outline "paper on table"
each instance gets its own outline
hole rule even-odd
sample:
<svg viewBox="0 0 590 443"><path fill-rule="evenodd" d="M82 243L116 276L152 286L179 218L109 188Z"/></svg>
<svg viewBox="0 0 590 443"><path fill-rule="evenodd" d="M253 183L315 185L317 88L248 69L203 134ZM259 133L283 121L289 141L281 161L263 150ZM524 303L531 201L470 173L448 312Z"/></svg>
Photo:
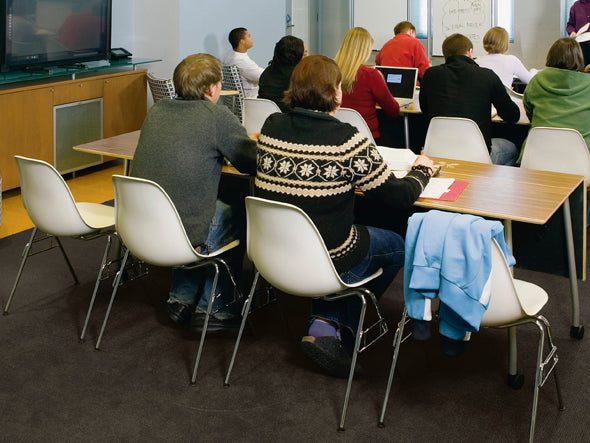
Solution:
<svg viewBox="0 0 590 443"><path fill-rule="evenodd" d="M453 183L454 183L455 179L451 178L431 178L429 182L423 191L420 195L420 197L425 198L436 199L440 198L443 194L447 192Z"/></svg>
<svg viewBox="0 0 590 443"><path fill-rule="evenodd" d="M409 149L395 148L376 146L383 159L391 170L398 170L405 171L410 170L418 156Z"/></svg>

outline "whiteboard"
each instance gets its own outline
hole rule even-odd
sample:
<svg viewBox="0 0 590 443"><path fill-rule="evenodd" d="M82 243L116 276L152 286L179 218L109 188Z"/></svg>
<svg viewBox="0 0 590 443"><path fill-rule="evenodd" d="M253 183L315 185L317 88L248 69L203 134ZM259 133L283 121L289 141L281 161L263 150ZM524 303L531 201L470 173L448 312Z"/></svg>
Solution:
<svg viewBox="0 0 590 443"><path fill-rule="evenodd" d="M362 27L368 30L374 39L374 44L373 49L380 50L385 43L394 36L393 28L401 21L407 20L407 0L354 0L353 23L354 27Z"/></svg>
<svg viewBox="0 0 590 443"><path fill-rule="evenodd" d="M442 43L445 38L455 33L459 33L468 37L473 43L473 53L474 57L486 54L483 48L483 37L492 25L492 7L491 0L432 0L432 13L433 21L432 34L433 38L432 55L438 56L442 56Z"/></svg>

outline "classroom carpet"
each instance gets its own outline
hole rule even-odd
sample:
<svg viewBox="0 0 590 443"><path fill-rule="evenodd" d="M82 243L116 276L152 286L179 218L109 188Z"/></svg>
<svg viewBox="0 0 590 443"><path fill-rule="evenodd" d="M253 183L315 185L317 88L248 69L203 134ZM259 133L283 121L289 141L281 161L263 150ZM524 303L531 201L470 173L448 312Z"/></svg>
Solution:
<svg viewBox="0 0 590 443"><path fill-rule="evenodd" d="M398 276L380 302L390 326L390 334L358 358L365 373L353 383L345 433L337 431L347 381L323 375L304 355L298 342L305 332L310 301L278 293L276 301L251 314L251 332L244 336L229 387L222 385L236 338L231 334L207 336L196 385L189 384L199 337L174 325L162 313L161 304L170 284L171 270L151 266L149 275L120 287L100 351L93 349L112 289L109 281L102 283L85 343L78 342L105 242L103 238L90 241L63 240L81 282L75 285L58 249L30 257L8 315L0 319L0 441L149 441L260 442L273 441L412 442L519 442L528 440L537 338L535 326L519 327L519 370L526 376L523 388L516 391L505 384L507 365L507 338L505 330L485 329L473 335L460 358L441 355L437 331L427 343L408 339L402 347L383 429L376 427L392 358L393 331L402 313L402 275ZM543 312L552 324L559 355L558 368L566 410L559 412L553 377L549 378L539 397L535 439L540 442L587 442L590 429L589 335L580 341L569 337L570 319L569 281L565 278L516 269L516 277L540 284L551 296ZM0 239L0 302L4 307L17 272L21 251L31 232L27 231ZM590 325L589 284L580 282L582 321Z"/></svg>

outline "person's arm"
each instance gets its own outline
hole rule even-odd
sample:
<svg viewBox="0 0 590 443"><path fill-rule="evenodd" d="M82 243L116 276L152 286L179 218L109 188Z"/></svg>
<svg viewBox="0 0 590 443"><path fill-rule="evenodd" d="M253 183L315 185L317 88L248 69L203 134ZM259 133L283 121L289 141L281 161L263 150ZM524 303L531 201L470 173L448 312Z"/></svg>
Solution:
<svg viewBox="0 0 590 443"><path fill-rule="evenodd" d="M576 35L576 31L577 31L576 27L575 10L575 5L571 5L573 6L570 9L569 18L566 27L566 31L570 37L574 38Z"/></svg>
<svg viewBox="0 0 590 443"><path fill-rule="evenodd" d="M530 122L531 121L532 123L532 120L534 108L533 104L530 101L527 92L528 86L525 90L523 97L523 106L526 114Z"/></svg>
<svg viewBox="0 0 590 443"><path fill-rule="evenodd" d="M420 83L419 101L421 112L428 118L429 118L428 95L429 87L429 83L428 79L429 77L428 72L426 72Z"/></svg>
<svg viewBox="0 0 590 443"><path fill-rule="evenodd" d="M492 103L496 109L498 116L507 123L516 123L520 118L520 110L517 104L509 96L504 85L496 74L490 71L490 80L492 83Z"/></svg>
<svg viewBox="0 0 590 443"><path fill-rule="evenodd" d="M513 74L523 83L528 84L534 75L529 71L526 68L520 60L515 56L511 56L513 68Z"/></svg>
<svg viewBox="0 0 590 443"><path fill-rule="evenodd" d="M255 83L259 81L260 76L264 70L264 69L258 66L254 61L249 58L245 58L243 61L242 59L238 65L237 65L241 75L250 82Z"/></svg>
<svg viewBox="0 0 590 443"><path fill-rule="evenodd" d="M381 65L382 59L382 53L383 49L381 49L377 54L375 58L375 61L376 65Z"/></svg>
<svg viewBox="0 0 590 443"><path fill-rule="evenodd" d="M382 109L385 114L392 117L398 117L400 113L399 110L399 105L390 92L386 84L382 73L376 69L374 69L372 75L371 82L372 80L372 92L376 101Z"/></svg>
<svg viewBox="0 0 590 443"><path fill-rule="evenodd" d="M231 113L227 108L220 106L216 128L210 128L216 131L218 141L217 145L220 152L238 171L252 175L256 174L256 141L247 134L246 130L240 123L236 116Z"/></svg>
<svg viewBox="0 0 590 443"><path fill-rule="evenodd" d="M429 181L432 161L426 157L422 156L404 178L398 179L388 168L376 147L365 138L362 142L366 145L366 150L361 150L351 161L353 177L356 186L369 198L377 200L395 209L407 209L414 203Z"/></svg>

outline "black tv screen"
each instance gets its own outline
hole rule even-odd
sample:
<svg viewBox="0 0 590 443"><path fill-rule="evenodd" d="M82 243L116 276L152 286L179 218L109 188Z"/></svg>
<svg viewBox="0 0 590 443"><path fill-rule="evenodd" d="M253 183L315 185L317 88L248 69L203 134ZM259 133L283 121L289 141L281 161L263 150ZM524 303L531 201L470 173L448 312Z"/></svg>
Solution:
<svg viewBox="0 0 590 443"><path fill-rule="evenodd" d="M81 63L86 61L107 59L110 51L111 21L111 0L0 0L3 16L2 71L35 67Z"/></svg>

